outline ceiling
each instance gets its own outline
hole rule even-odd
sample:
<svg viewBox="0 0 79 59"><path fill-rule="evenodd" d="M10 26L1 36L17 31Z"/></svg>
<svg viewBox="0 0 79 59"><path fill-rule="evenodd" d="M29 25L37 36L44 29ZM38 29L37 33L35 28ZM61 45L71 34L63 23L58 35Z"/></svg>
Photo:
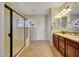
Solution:
<svg viewBox="0 0 79 59"><path fill-rule="evenodd" d="M10 5L10 7L14 7L18 10L25 15L47 15L49 11L50 8L60 7L65 3L63 2L7 2L8 5Z"/></svg>

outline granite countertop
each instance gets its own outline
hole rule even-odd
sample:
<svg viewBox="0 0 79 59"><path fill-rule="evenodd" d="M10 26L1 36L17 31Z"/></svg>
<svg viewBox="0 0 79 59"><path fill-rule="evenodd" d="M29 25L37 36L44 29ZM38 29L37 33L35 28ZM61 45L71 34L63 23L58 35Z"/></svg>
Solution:
<svg viewBox="0 0 79 59"><path fill-rule="evenodd" d="M79 36L72 34L70 34L66 33L68 34L58 33L54 33L54 34L67 38L77 42L79 42Z"/></svg>

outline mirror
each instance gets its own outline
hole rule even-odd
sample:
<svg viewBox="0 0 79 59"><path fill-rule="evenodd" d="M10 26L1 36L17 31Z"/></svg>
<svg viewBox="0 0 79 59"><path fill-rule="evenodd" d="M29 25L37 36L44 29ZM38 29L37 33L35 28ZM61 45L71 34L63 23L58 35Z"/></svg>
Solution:
<svg viewBox="0 0 79 59"><path fill-rule="evenodd" d="M60 28L66 30L67 28L67 16L63 16L65 17L61 17L61 21L60 23L61 25L60 26L62 27Z"/></svg>
<svg viewBox="0 0 79 59"><path fill-rule="evenodd" d="M53 24L53 29L57 31L58 31L59 28L60 30L60 18L56 18L58 19L54 19Z"/></svg>
<svg viewBox="0 0 79 59"><path fill-rule="evenodd" d="M79 7L78 6L74 6L76 7L72 8L72 11L70 13L70 18L71 26L71 30L68 31L73 32L79 32Z"/></svg>

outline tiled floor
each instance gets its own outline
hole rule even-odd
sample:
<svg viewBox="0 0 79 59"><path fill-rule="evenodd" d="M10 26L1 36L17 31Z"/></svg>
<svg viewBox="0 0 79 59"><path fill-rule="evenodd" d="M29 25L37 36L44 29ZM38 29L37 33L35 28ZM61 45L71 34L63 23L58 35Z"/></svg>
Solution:
<svg viewBox="0 0 79 59"><path fill-rule="evenodd" d="M52 47L52 50L50 47L49 42L45 41L32 41L29 47L25 48L19 56L20 57L57 57L55 56L61 57L61 54L54 48L56 47Z"/></svg>

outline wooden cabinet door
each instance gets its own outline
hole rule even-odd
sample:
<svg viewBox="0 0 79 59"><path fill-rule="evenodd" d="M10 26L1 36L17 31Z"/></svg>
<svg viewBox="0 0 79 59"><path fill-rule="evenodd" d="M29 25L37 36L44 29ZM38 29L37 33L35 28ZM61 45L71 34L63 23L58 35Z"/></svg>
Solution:
<svg viewBox="0 0 79 59"><path fill-rule="evenodd" d="M64 43L65 45L64 41L65 41L63 37L59 37L59 47L62 47L64 50L65 46Z"/></svg>
<svg viewBox="0 0 79 59"><path fill-rule="evenodd" d="M53 42L54 47L55 45L55 35L53 33L53 40L52 38Z"/></svg>
<svg viewBox="0 0 79 59"><path fill-rule="evenodd" d="M68 44L66 44L66 56L69 57L75 57L76 55L76 49L72 46Z"/></svg>
<svg viewBox="0 0 79 59"><path fill-rule="evenodd" d="M58 36L56 36L55 39L55 43L57 50L58 48Z"/></svg>
<svg viewBox="0 0 79 59"><path fill-rule="evenodd" d="M59 39L59 50L62 55L65 56L65 48L66 50L65 45L65 39L64 38L60 36Z"/></svg>
<svg viewBox="0 0 79 59"><path fill-rule="evenodd" d="M54 34L53 39L54 46L58 49L58 36Z"/></svg>
<svg viewBox="0 0 79 59"><path fill-rule="evenodd" d="M53 44L56 48L56 43L55 45L56 39L55 34L53 34Z"/></svg>
<svg viewBox="0 0 79 59"><path fill-rule="evenodd" d="M79 49L76 49L76 56L79 57Z"/></svg>
<svg viewBox="0 0 79 59"><path fill-rule="evenodd" d="M58 50L58 38L56 38L55 45L56 43L56 47Z"/></svg>

